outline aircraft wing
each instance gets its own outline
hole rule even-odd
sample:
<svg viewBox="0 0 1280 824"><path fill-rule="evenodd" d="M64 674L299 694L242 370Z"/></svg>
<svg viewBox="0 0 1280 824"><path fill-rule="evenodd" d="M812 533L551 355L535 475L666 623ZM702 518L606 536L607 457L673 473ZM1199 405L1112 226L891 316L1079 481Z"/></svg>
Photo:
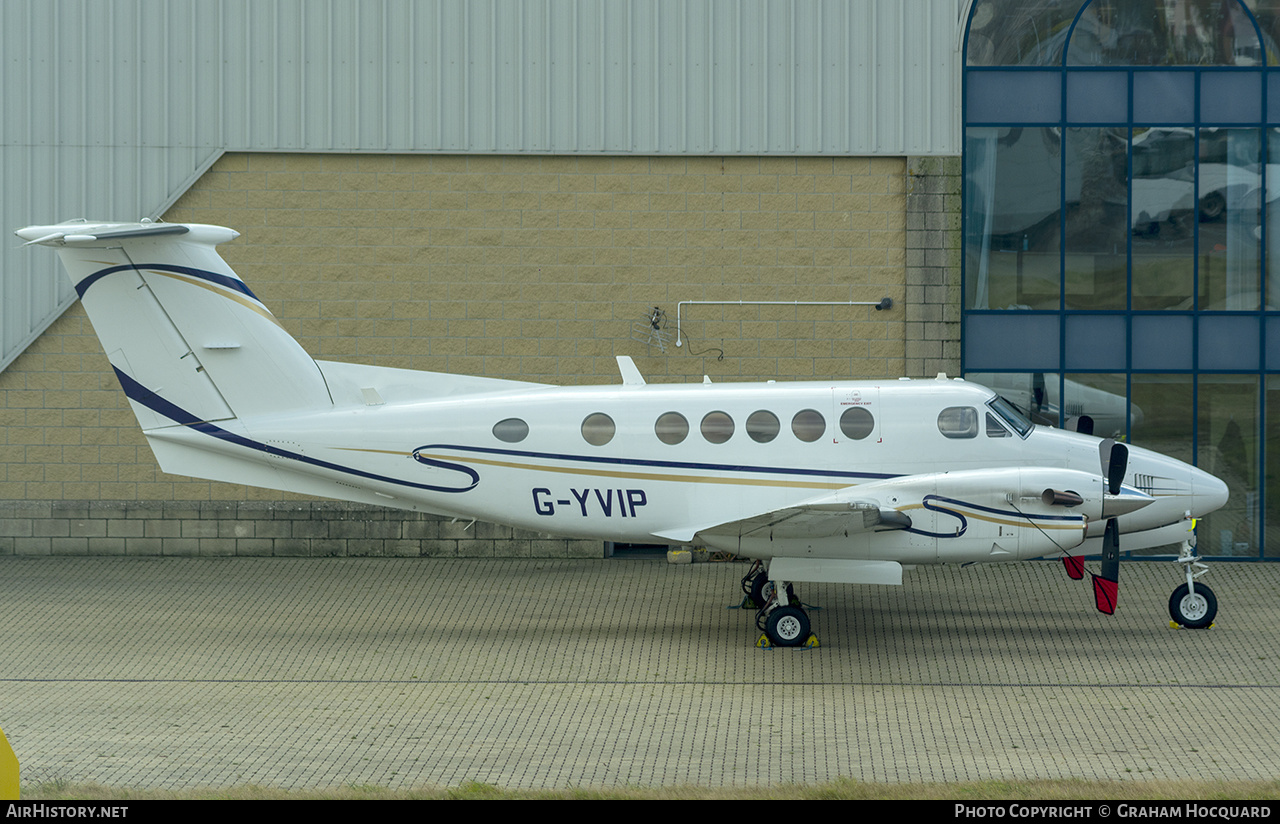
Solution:
<svg viewBox="0 0 1280 824"><path fill-rule="evenodd" d="M845 540L878 532L876 544L882 550L909 550L900 531L907 530L923 540L946 541L945 551L958 558L981 557L987 559L1066 554L1084 540L1088 524L1104 516L1102 476L1082 471L1048 467L1018 467L1014 466L897 476L848 487L766 511L717 523L706 523L654 534L673 542L690 543L700 539L708 544L769 551L786 543L812 557L839 557L849 550ZM1136 489L1122 497L1131 503L1127 512L1150 503L1152 499ZM1107 504L1113 507L1122 496L1108 495Z"/></svg>
<svg viewBox="0 0 1280 824"><path fill-rule="evenodd" d="M842 495L838 492L830 496L732 521L683 527L656 533L656 537L683 542L692 541L695 536L710 534L743 537L770 530L777 537L818 537L835 535L841 532L894 530L909 528L912 524L909 516L895 509L883 507L874 501L856 500L837 500Z"/></svg>

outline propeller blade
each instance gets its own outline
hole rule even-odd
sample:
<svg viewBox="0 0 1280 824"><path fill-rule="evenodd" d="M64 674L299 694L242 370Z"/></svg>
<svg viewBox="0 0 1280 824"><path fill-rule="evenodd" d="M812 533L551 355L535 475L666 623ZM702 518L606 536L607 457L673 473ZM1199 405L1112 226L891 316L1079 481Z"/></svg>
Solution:
<svg viewBox="0 0 1280 824"><path fill-rule="evenodd" d="M1116 607L1118 590L1119 546L1119 531L1117 521L1113 518L1108 521L1104 532L1101 569L1101 575L1093 575L1093 579L1096 605L1099 611L1109 615L1114 613Z"/></svg>
<svg viewBox="0 0 1280 824"><path fill-rule="evenodd" d="M1084 561L1082 557L1076 556L1067 556L1062 558L1068 576L1073 580L1081 580L1084 575Z"/></svg>
<svg viewBox="0 0 1280 824"><path fill-rule="evenodd" d="M1110 452L1109 464L1107 469L1108 491L1113 495L1118 494L1127 470L1128 450L1126 446L1118 443L1114 443Z"/></svg>

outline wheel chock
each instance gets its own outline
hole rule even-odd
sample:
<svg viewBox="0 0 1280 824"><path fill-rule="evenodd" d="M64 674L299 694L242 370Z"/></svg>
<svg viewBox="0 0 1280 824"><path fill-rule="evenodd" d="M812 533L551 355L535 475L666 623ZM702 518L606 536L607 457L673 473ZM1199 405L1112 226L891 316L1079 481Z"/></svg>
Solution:
<svg viewBox="0 0 1280 824"><path fill-rule="evenodd" d="M9 800L18 800L20 783L19 764L17 757L2 730L0 730L0 799Z"/></svg>
<svg viewBox="0 0 1280 824"><path fill-rule="evenodd" d="M797 646L796 649L814 649L820 646L819 640L816 634L811 633L803 644ZM775 645L771 642L766 634L762 634L755 644L756 648L771 650L775 649Z"/></svg>
<svg viewBox="0 0 1280 824"><path fill-rule="evenodd" d="M1172 629L1186 629L1188 628L1172 620L1169 620L1169 627ZM1204 627L1201 629L1212 629L1216 626L1216 622L1212 622L1208 627Z"/></svg>
<svg viewBox="0 0 1280 824"><path fill-rule="evenodd" d="M728 609L744 609L757 610L760 608L749 595L744 595L742 601L736 605L729 606Z"/></svg>

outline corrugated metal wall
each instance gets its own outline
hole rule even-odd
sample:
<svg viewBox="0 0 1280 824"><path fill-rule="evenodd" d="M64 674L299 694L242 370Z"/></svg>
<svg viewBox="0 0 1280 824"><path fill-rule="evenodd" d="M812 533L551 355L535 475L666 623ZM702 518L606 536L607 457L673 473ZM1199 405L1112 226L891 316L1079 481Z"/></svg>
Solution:
<svg viewBox="0 0 1280 824"><path fill-rule="evenodd" d="M0 4L0 37L4 50L0 129L0 226L10 228L78 216L127 219L162 211L225 150L348 152L612 153L714 155L947 155L960 153L957 37L960 0L274 0L57 0L6 0ZM7 247L3 253L0 370L73 300L47 256Z"/></svg>

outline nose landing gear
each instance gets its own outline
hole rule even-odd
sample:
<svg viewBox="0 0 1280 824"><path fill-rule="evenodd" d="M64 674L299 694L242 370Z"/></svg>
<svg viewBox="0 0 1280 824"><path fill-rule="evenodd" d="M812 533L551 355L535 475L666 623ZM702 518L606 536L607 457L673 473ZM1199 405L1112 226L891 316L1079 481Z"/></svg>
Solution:
<svg viewBox="0 0 1280 824"><path fill-rule="evenodd" d="M1192 629L1211 628L1216 616L1218 607L1215 595L1207 585L1197 584L1196 580L1209 570L1207 565L1203 564L1194 553L1194 534L1187 540L1183 541L1177 562L1184 566L1186 581L1174 590L1169 601L1170 626L1175 628L1179 626Z"/></svg>

